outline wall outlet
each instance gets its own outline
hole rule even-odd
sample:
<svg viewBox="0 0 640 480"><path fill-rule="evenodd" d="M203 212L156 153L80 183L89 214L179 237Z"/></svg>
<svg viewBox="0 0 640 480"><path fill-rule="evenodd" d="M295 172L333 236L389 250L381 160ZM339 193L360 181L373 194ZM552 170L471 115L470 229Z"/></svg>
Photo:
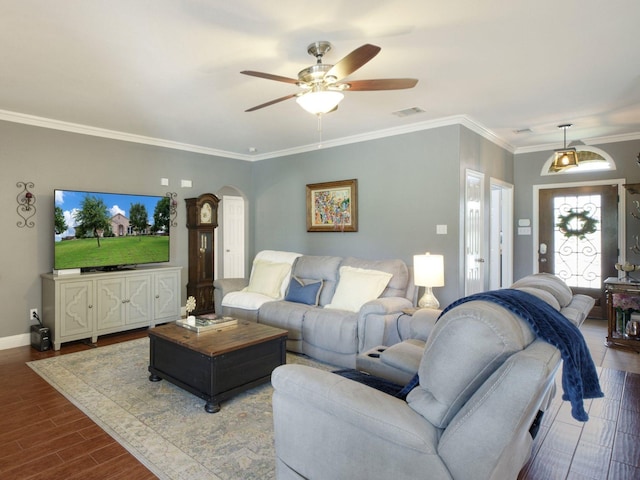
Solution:
<svg viewBox="0 0 640 480"><path fill-rule="evenodd" d="M29 312L29 322L32 323L37 323L38 321L36 317L38 316L38 309L36 308L31 308Z"/></svg>

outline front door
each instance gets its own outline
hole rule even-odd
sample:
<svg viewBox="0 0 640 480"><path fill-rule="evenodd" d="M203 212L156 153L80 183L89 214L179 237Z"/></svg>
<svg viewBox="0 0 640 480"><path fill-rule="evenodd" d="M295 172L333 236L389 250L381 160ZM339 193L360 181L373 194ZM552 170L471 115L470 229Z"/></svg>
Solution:
<svg viewBox="0 0 640 480"><path fill-rule="evenodd" d="M572 289L574 293L585 294L596 298L596 304L589 317L606 318L603 281L608 277L618 275L614 266L618 258L618 185L592 185L564 188L541 189L539 195L539 229L538 266L539 272L553 273L563 279Z"/></svg>

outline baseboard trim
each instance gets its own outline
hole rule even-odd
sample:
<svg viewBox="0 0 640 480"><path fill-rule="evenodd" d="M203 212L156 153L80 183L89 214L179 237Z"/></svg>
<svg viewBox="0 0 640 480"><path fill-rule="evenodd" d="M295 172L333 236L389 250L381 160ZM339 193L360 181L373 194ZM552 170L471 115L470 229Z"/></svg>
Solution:
<svg viewBox="0 0 640 480"><path fill-rule="evenodd" d="M18 335L6 337L0 337L0 350L14 348L23 346L30 345L31 341L29 332L28 333Z"/></svg>

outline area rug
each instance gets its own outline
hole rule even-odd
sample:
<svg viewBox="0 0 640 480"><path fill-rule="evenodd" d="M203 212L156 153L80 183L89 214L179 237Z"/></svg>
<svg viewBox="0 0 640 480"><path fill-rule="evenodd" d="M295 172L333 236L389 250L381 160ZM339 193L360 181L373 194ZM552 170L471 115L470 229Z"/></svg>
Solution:
<svg viewBox="0 0 640 480"><path fill-rule="evenodd" d="M145 338L80 352L29 362L29 366L121 444L159 478L175 480L220 479L275 479L275 454L271 402L272 388L270 383L263 384L222 403L220 412L213 414L205 413L203 400L165 381L155 382L148 381L149 339ZM305 364L331 371L331 367L301 356L287 354L287 363Z"/></svg>

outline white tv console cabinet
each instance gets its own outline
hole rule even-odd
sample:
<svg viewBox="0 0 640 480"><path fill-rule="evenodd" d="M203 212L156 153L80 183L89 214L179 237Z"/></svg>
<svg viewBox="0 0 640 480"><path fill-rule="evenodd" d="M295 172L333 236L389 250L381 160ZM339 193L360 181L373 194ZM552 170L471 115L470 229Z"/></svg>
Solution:
<svg viewBox="0 0 640 480"><path fill-rule="evenodd" d="M174 321L180 318L181 308L181 267L150 267L131 270L111 272L94 272L66 275L42 274L42 321L49 329L55 351L60 350L61 343L91 337L91 341L95 343L98 336L143 327L152 327L159 323Z"/></svg>

